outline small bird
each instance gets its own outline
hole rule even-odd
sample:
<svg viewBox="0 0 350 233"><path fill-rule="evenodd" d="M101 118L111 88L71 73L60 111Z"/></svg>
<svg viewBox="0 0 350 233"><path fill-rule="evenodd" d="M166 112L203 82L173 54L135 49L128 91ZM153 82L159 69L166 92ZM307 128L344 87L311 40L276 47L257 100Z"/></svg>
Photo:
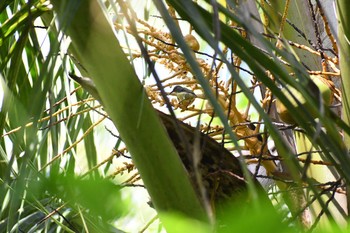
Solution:
<svg viewBox="0 0 350 233"><path fill-rule="evenodd" d="M69 73L69 76L78 83L85 89L97 100L102 104L102 101L100 96L93 81L89 78L85 77L81 77L76 75L73 73Z"/></svg>
<svg viewBox="0 0 350 233"><path fill-rule="evenodd" d="M175 94L177 98L179 103L179 107L182 109L186 109L190 104L192 104L197 96L193 91L187 88L178 85L174 87L174 89L169 93L171 94Z"/></svg>

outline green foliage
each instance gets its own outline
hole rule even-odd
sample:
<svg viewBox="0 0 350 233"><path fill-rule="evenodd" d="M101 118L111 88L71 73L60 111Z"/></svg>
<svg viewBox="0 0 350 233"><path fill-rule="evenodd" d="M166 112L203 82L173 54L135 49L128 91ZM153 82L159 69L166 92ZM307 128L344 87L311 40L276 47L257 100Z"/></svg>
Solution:
<svg viewBox="0 0 350 233"><path fill-rule="evenodd" d="M197 220L192 219L180 214L172 213L163 213L165 214L160 214L162 219L163 224L167 226L168 231L166 232L173 233L190 232L197 233L207 233L212 232L211 229L209 225L204 223Z"/></svg>
<svg viewBox="0 0 350 233"><path fill-rule="evenodd" d="M24 209L16 211L7 212L8 208L12 208L11 203L7 203L5 198L2 207L2 214L3 220L0 226L0 232L21 231L27 232L36 230L57 229L61 227L67 231L72 232L80 231L85 228L90 229L95 229L101 232L105 230L114 228L107 223L113 221L126 214L128 210L127 201L121 199L120 187L110 181L100 178L96 179L88 178L83 179L70 175L56 174L58 175L51 174L50 177L31 177L23 190L14 184L18 181L13 181L12 187L15 187L6 195L10 202L13 202L13 198L25 191ZM11 229L9 224L14 218L19 220Z"/></svg>
<svg viewBox="0 0 350 233"><path fill-rule="evenodd" d="M275 210L272 208L271 203L267 203L262 200L260 200L259 206L254 203L244 202L240 202L230 203L227 207L217 224L218 232L227 233L234 231L237 232L253 232L268 233L276 231L286 233L291 232L295 232L296 227L288 226L284 221L283 223L280 215L277 215Z"/></svg>
<svg viewBox="0 0 350 233"><path fill-rule="evenodd" d="M80 179L71 175L58 175L49 178L44 181L37 184L38 187L33 188L33 191L38 190L42 192L48 191L49 196L64 200L70 205L76 205L81 206L85 209L91 211L93 216L101 216L104 221L111 221L121 216L127 212L126 202L122 201L119 187L110 181L100 178Z"/></svg>
<svg viewBox="0 0 350 233"><path fill-rule="evenodd" d="M204 224L177 214L166 214L162 215L163 223L169 227L168 232L218 232L222 233L239 232L245 232L249 233L251 232L268 233L277 231L283 233L296 232L296 227L283 222L281 216L277 215L270 202L260 199L258 206L256 203L247 201L244 197L232 203L228 203L223 211L219 214L218 219L215 223L215 227Z"/></svg>
<svg viewBox="0 0 350 233"><path fill-rule="evenodd" d="M123 183L113 177L132 170L127 163L122 170L118 170L122 163L113 164L114 155L101 159L103 146L96 143L96 130L91 129L105 109L116 125L121 136L116 144L116 150L124 146L123 141L130 152L167 232L294 232L298 224L295 217L281 217L272 206L259 198L265 195L257 192L254 181L241 156L240 161L249 189L244 200L223 204L227 207L219 212L211 223L204 215L210 216L210 202L205 213L201 199L197 197L178 155L159 120L136 74L138 68L134 62L134 47L130 37L147 47L147 35L142 40L136 33L136 20L130 19L128 27L118 29L119 35L124 30L129 54L125 55L121 45L123 40L116 36L97 1L53 1L54 11L47 1L38 0L26 1L0 1L0 78L2 93L0 117L0 232L119 232L113 225L127 215L132 204L123 198ZM242 102L236 105L243 109L247 104L251 104L263 122L265 132L275 143L280 157L290 172L288 177L276 177L285 186L291 183L309 194L308 200L319 201L323 213L331 222L335 220L329 210L329 203L340 184L350 184L350 160L348 154L349 143L342 138L348 139L350 134L348 115L349 104L346 85L348 76L348 62L341 62L344 85L343 89L345 122L330 109L327 103L322 103L322 96L311 92L312 81L302 57L297 57L287 38L281 37L281 48L276 42L275 31L265 31L264 36L252 24L260 16L248 17L233 5L225 7L212 1L167 0L168 6L159 0L153 0L157 14L170 32L171 37L169 47L179 51L195 81L196 91L200 90L204 100L209 100L216 114L214 124L221 123L231 140L227 144L239 149L244 144L232 128L226 110L218 99L209 76L205 75L194 53L186 43L179 21L186 21L201 39L201 43L213 50L215 59L219 59L226 68L229 75L244 95ZM300 164L294 148L289 146L268 107L262 106L261 102L251 90L246 78L239 73L222 47L230 51L246 65L260 86L261 93L266 93L267 88L290 112L291 122L296 123L315 148L322 150L322 159L330 164L339 179L333 183L323 183L306 174L311 160L311 152L305 166ZM68 80L67 73L75 70L92 78L101 96L104 106L96 109L97 102L83 102L89 96L82 89L71 92L77 85ZM113 5L105 4L109 11L113 8L120 24L128 22L126 16L132 16L132 8L119 1ZM349 18L342 1L338 0L342 26L340 32L347 36ZM349 58L347 39L340 34L341 59ZM327 229L316 228L317 232L348 232L335 223ZM67 33L73 41L66 53L63 45L66 41L62 33ZM147 75L156 73L152 69L156 61L146 61ZM243 37L240 30L245 30L250 38ZM152 91L159 94L162 89L152 87ZM136 56L146 57L147 51L143 51ZM181 20L174 20L173 9ZM42 42L43 34L47 42ZM288 202L281 199L282 205Z"/></svg>

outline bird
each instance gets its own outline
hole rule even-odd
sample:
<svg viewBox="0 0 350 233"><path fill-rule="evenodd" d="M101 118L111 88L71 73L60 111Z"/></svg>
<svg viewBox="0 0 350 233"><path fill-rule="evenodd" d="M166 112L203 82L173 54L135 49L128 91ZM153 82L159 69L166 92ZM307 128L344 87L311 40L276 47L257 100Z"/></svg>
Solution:
<svg viewBox="0 0 350 233"><path fill-rule="evenodd" d="M187 109L188 106L193 103L195 99L197 96L193 91L187 88L178 85L173 88L173 90L168 94L172 94L176 95L180 109Z"/></svg>

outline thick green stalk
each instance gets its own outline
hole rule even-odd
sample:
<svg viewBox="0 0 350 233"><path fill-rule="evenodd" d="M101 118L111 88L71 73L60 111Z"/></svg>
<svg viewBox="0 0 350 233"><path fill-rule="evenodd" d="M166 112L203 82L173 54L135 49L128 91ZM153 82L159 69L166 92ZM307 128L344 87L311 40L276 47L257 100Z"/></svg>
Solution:
<svg viewBox="0 0 350 233"><path fill-rule="evenodd" d="M202 220L206 220L206 215L200 202L196 195L185 170L177 153L147 96L129 61L120 46L109 23L106 19L100 6L95 0L73 1L54 0L52 2L61 24L71 38L73 44L81 63L87 71L90 78L92 78L100 95L106 111L112 119L132 156L134 162L151 197L155 208L159 211L173 211L182 213L190 217Z"/></svg>

